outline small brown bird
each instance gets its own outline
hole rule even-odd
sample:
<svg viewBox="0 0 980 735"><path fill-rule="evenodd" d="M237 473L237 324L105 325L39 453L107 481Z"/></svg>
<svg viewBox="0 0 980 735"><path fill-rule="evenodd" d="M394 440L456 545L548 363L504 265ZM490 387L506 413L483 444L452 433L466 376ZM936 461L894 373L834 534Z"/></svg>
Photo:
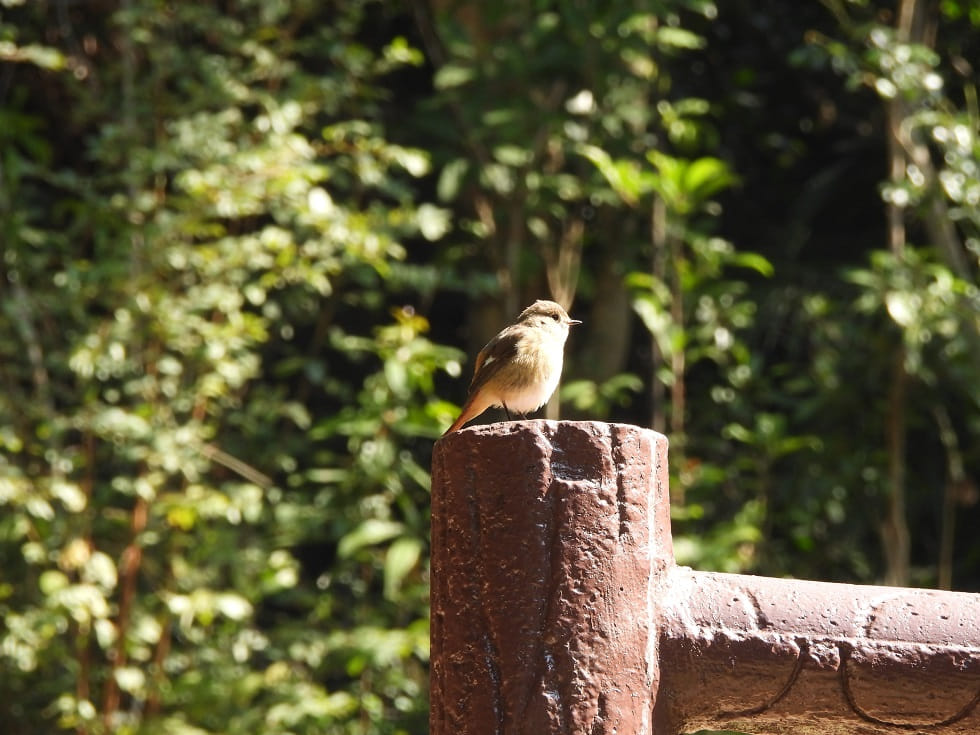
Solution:
<svg viewBox="0 0 980 735"><path fill-rule="evenodd" d="M460 415L444 435L455 431L490 407L502 407L509 418L512 412L522 415L538 409L548 401L558 385L562 369L564 345L567 339L570 326L580 324L579 320L571 319L563 308L553 301L537 300L522 312L515 323L505 328L489 341L477 356L468 396Z"/></svg>

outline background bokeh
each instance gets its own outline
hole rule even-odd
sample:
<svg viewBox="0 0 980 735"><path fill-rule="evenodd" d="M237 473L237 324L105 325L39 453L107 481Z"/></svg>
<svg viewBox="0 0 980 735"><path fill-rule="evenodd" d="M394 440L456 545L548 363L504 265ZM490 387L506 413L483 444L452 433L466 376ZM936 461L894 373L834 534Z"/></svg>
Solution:
<svg viewBox="0 0 980 735"><path fill-rule="evenodd" d="M980 151L976 61L980 56L980 8L970 0L668 0L332 1L0 0L0 728L5 734L421 734L427 732L429 462L433 442L457 414L477 349L535 298L555 298L585 323L570 338L562 390L547 415L636 423L670 437L673 520L678 561L705 569L980 591L980 289Z"/></svg>

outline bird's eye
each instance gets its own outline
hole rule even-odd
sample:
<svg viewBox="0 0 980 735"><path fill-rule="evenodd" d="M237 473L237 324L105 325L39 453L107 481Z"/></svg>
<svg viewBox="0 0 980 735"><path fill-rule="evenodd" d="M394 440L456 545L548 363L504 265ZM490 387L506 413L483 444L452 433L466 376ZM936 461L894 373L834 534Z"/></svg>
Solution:
<svg viewBox="0 0 980 735"><path fill-rule="evenodd" d="M551 315L553 320L557 321L556 322L560 321L560 315L556 313L555 313Z"/></svg>

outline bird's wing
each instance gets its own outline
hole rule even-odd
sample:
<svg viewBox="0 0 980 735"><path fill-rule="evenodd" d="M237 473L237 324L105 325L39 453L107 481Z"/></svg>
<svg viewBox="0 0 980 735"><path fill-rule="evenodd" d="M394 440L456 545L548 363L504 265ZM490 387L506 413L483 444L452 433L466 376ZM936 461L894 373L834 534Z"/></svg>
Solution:
<svg viewBox="0 0 980 735"><path fill-rule="evenodd" d="M498 372L501 367L506 364L516 355L519 338L519 331L509 327L500 332L485 345L476 358L473 377L469 387L469 393L473 394Z"/></svg>

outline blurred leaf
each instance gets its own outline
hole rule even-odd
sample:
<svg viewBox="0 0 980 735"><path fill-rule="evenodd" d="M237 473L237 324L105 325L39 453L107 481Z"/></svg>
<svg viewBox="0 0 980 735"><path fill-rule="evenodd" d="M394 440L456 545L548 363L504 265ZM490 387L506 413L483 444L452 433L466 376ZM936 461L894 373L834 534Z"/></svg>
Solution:
<svg viewBox="0 0 980 735"><path fill-rule="evenodd" d="M465 84L473 78L474 74L472 69L458 65L447 64L441 67L437 72L434 79L434 83L437 89L448 89L460 86Z"/></svg>
<svg viewBox="0 0 980 735"><path fill-rule="evenodd" d="M397 522L378 519L367 519L350 532L344 535L341 539L338 546L338 554L342 557L349 557L361 549L388 541L404 532L404 525Z"/></svg>
<svg viewBox="0 0 980 735"><path fill-rule="evenodd" d="M385 556L384 573L384 582L385 598L392 600L397 598L399 588L407 575L418 564L422 551L422 544L419 539L406 536L396 539L389 548Z"/></svg>

